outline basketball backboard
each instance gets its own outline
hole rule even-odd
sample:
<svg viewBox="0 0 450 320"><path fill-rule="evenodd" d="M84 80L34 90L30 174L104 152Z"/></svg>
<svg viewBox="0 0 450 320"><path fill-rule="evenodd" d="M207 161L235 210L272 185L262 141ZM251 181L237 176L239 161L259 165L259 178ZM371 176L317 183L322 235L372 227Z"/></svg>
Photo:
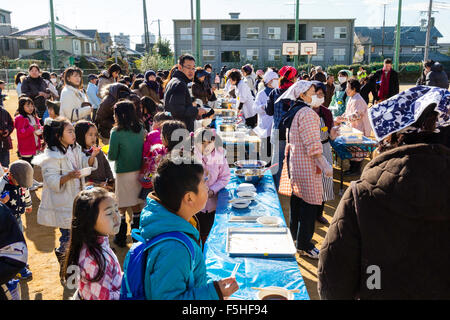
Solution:
<svg viewBox="0 0 450 320"><path fill-rule="evenodd" d="M300 55L316 55L317 53L317 43L300 43Z"/></svg>
<svg viewBox="0 0 450 320"><path fill-rule="evenodd" d="M299 54L299 43L291 42L286 42L282 43L282 55L287 56L294 56Z"/></svg>

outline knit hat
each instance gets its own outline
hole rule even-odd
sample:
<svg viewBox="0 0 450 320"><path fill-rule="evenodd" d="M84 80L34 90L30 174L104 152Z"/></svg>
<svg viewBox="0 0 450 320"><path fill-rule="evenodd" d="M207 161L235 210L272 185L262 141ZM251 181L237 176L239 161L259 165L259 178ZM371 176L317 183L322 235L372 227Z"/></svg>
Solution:
<svg viewBox="0 0 450 320"><path fill-rule="evenodd" d="M17 160L10 164L9 171L11 175L18 183L20 187L26 188L30 188L33 184L33 179L34 171L31 165L27 162L23 160Z"/></svg>
<svg viewBox="0 0 450 320"><path fill-rule="evenodd" d="M148 81L148 78L151 76L155 76L155 77L157 76L155 71L151 70L148 70L145 74L145 78L144 76L145 81Z"/></svg>

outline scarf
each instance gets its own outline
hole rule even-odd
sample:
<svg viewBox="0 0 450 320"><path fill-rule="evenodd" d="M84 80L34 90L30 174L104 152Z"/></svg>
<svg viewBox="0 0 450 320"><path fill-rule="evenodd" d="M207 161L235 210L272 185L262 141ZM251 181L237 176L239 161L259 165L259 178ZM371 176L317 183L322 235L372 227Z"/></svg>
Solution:
<svg viewBox="0 0 450 320"><path fill-rule="evenodd" d="M145 81L146 85L152 90L156 92L155 93L159 94L159 84L155 81Z"/></svg>
<svg viewBox="0 0 450 320"><path fill-rule="evenodd" d="M391 71L387 72L387 76L385 68L382 69L381 83L380 88L378 94L379 99L384 100L388 98L389 92L389 86Z"/></svg>

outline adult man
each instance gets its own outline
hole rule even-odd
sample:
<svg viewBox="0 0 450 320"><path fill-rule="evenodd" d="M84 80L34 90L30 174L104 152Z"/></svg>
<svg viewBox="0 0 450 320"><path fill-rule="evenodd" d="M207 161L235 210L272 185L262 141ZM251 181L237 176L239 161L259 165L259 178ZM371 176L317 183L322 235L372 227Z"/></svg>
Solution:
<svg viewBox="0 0 450 320"><path fill-rule="evenodd" d="M91 104L93 108L93 121L95 121L96 114L98 109L101 102L101 100L98 96L98 88L97 86L98 78L95 74L90 74L88 77L89 84L88 85L86 92L88 99L88 100Z"/></svg>
<svg viewBox="0 0 450 320"><path fill-rule="evenodd" d="M399 88L398 73L392 69L392 60L388 58L384 60L384 65L382 69L376 71L374 77L377 82L380 82L378 93L378 102L385 100L399 93Z"/></svg>
<svg viewBox="0 0 450 320"><path fill-rule="evenodd" d="M196 118L201 116L207 112L203 109L198 109L196 103L193 102L187 85L193 80L195 73L195 58L187 53L179 57L177 69L173 74L172 78L166 86L164 98L165 110L171 112L173 117L177 120L179 120L185 123L187 128L190 132L194 132L194 122Z"/></svg>
<svg viewBox="0 0 450 320"><path fill-rule="evenodd" d="M321 66L316 66L315 71L317 72L312 76L311 80L315 80L324 83L327 81L326 76L323 72L323 70Z"/></svg>
<svg viewBox="0 0 450 320"><path fill-rule="evenodd" d="M434 62L429 68L428 72L427 72L425 81L425 85L430 86L441 87L439 88L448 89L449 87L449 83L447 74L444 70L444 68L442 64L438 62Z"/></svg>

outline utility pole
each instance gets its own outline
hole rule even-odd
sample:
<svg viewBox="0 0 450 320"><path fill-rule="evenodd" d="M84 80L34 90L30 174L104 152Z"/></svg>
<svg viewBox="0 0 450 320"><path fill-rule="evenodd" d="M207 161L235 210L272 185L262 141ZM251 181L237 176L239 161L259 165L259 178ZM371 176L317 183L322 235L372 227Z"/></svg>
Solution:
<svg viewBox="0 0 450 320"><path fill-rule="evenodd" d="M190 0L191 8L191 43L191 53L194 54L195 50L195 39L194 34L195 36L194 25L194 13L193 4L193 0Z"/></svg>
<svg viewBox="0 0 450 320"><path fill-rule="evenodd" d="M425 62L428 58L429 54L429 44L430 40L431 24L432 6L432 0L430 0L429 3L428 16L428 20L426 36L425 49L424 56L424 60Z"/></svg>
<svg viewBox="0 0 450 320"><path fill-rule="evenodd" d="M386 7L387 3L383 4L384 8L383 22L382 33L382 44L381 53L383 60L384 58L384 44L385 28L385 21Z"/></svg>
<svg viewBox="0 0 450 320"><path fill-rule="evenodd" d="M50 0L50 11L51 23L50 27L51 33L51 44L52 42L51 50L52 48L51 57L52 55L51 64L51 71L55 70L57 66L57 53L55 27L54 11L53 6L53 0Z"/></svg>
<svg viewBox="0 0 450 320"><path fill-rule="evenodd" d="M399 63L400 48L401 28L401 14L402 4L402 0L399 0L398 9L398 18L396 30L395 44L395 48L394 65L393 64L394 70L399 71Z"/></svg>
<svg viewBox="0 0 450 320"><path fill-rule="evenodd" d="M158 21L158 42L161 42L161 38L160 23L160 19L156 20Z"/></svg>
<svg viewBox="0 0 450 320"><path fill-rule="evenodd" d="M201 46L201 25L200 18L201 20L200 13L200 0L196 0L196 51L197 65L202 65Z"/></svg>
<svg viewBox="0 0 450 320"><path fill-rule="evenodd" d="M145 46L145 51L148 53L150 49L150 43L148 25L147 15L146 0L143 0L143 4L144 22L144 28Z"/></svg>
<svg viewBox="0 0 450 320"><path fill-rule="evenodd" d="M296 0L296 4L295 25L295 41L298 45L299 41L299 0ZM298 54L294 56L294 67L297 68L298 66Z"/></svg>

